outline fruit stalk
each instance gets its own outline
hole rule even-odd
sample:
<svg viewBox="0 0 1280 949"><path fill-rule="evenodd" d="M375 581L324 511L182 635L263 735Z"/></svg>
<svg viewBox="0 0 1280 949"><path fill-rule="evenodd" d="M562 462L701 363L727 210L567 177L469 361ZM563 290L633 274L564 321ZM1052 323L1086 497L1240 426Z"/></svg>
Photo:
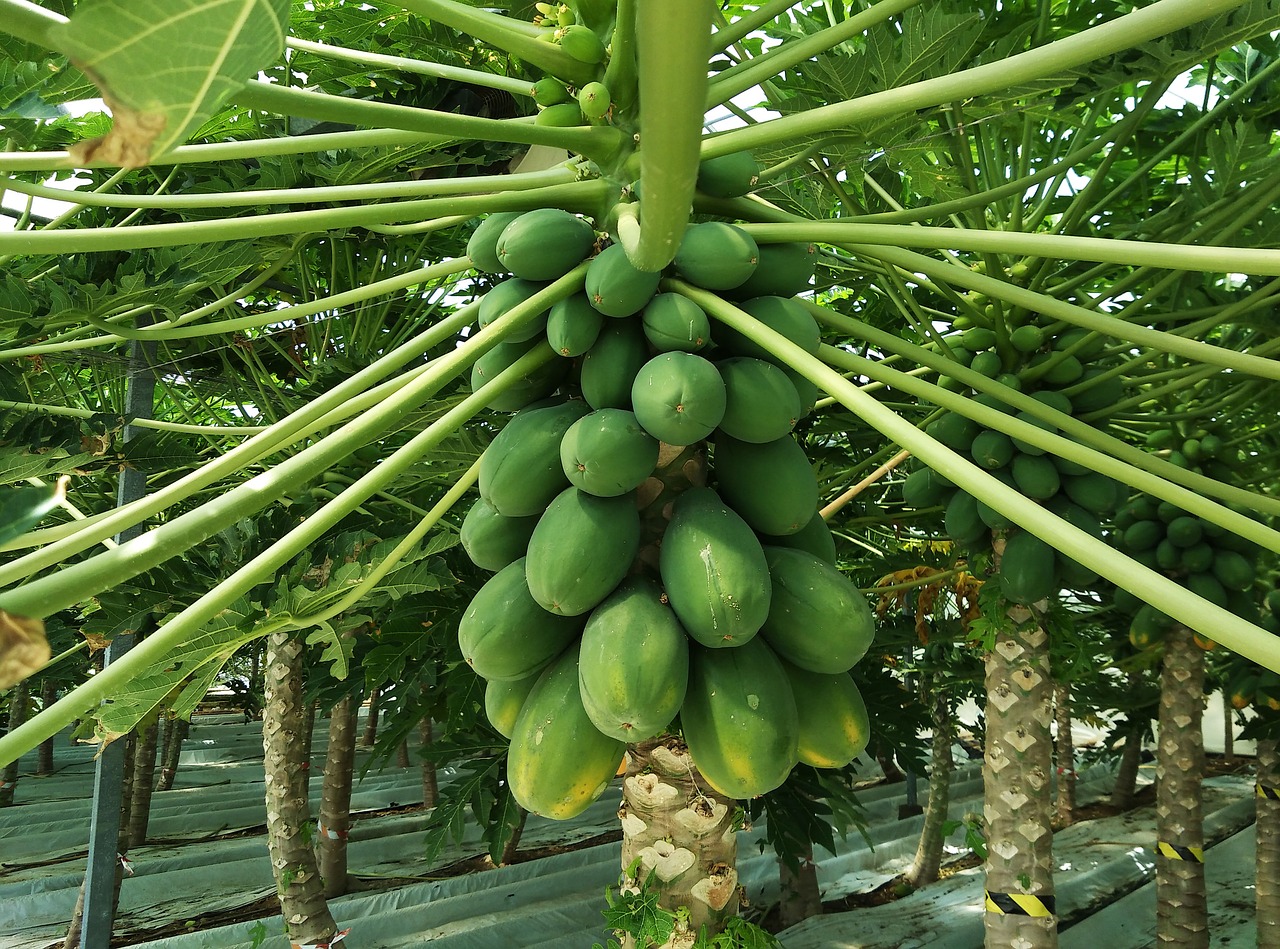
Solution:
<svg viewBox="0 0 1280 949"><path fill-rule="evenodd" d="M639 227L633 232L619 233L629 259L638 270L657 272L672 262L688 222L696 180L703 127L711 22L711 4L706 0L647 0L636 8L637 53L639 65L641 198Z"/></svg>

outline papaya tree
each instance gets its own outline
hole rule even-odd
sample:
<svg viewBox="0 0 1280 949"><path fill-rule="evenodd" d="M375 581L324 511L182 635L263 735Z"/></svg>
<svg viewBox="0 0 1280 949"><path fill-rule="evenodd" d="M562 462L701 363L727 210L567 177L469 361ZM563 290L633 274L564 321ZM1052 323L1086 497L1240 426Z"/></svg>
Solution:
<svg viewBox="0 0 1280 949"><path fill-rule="evenodd" d="M591 0L500 12L451 0L402 0L393 12L276 0L238 12L187 2L148 32L112 1L60 11L4 0L6 56L26 66L20 121L0 162L9 192L73 202L67 214L0 233L0 252L19 269L2 361L38 379L39 358L118 350L139 336L176 348L197 372L214 342L216 364L243 366L244 393L216 399L209 431L200 387L175 375L165 423L193 425L210 447L138 501L73 526L0 568L0 608L31 623L147 573L242 519L306 495L309 509L128 655L0 739L3 762L89 712L111 736L127 723L118 691L139 719L172 689L175 659L213 670L245 632L200 635L385 495L417 524L340 602L290 612L288 624L318 631L414 549L479 482L474 547L494 572L457 626L463 658L517 706L506 773L521 805L553 817L574 814L602 792L628 752L623 833L635 845L628 885L656 881L687 932L726 925L738 900L730 831L741 802L779 787L798 762L829 768L857 753L866 712L848 671L871 646L871 612L834 559L802 421L873 431L957 491L956 527L1006 563L988 652L993 695L1019 698L988 750L1029 734L1046 753L1026 769L1047 779L1046 668L1037 616L1061 574L1098 574L1249 659L1280 669L1280 646L1265 630L1104 542L1047 484L1073 477L1076 507L1104 506L1104 481L1149 494L1261 547L1277 547L1274 495L1187 467L1105 431L1092 420L1144 405L1165 381L1148 372L1137 395L1112 381L1165 352L1230 388L1233 404L1257 403L1280 376L1272 342L1246 325L1270 302L1280 265L1267 208L1277 187L1261 126L1235 123L1273 69L1205 75L1206 102L1185 129L1145 147L1173 78L1276 28L1268 5L1237 0L1160 0L1144 5L950 5L906 0L828 9L792 2L717 7L701 0ZM25 381L11 386L10 412L92 415L115 403L88 384L59 402ZM1025 926L1016 901L990 901L991 941L1053 944L1052 904ZM377 235L396 247L364 256L358 280L309 279L316 256L362 258L347 234ZM1175 201L1180 133L1206 142L1194 179L1223 187ZM158 88L153 64L200 34L212 58L186 61ZM115 119L65 117L56 106L86 95L91 75ZM589 649L639 624L661 631L620 658ZM1010 483L977 437L1038 459ZM1106 212L1118 192L1150 197L1152 215L1116 223ZM517 616L534 624L529 646L511 655L498 648ZM406 508L397 492L425 465L429 499ZM144 538L89 554L125 525L148 523ZM708 112L723 107L741 124L707 133ZM91 186L74 190L45 183L76 169ZM1029 874L1046 896L1052 881L1011 862L1011 880ZM165 314L152 328L134 327L139 308ZM398 55L370 51L369 37L391 37ZM367 449L381 457L336 474ZM512 174L490 174L520 147ZM773 111L743 111L743 95Z"/></svg>

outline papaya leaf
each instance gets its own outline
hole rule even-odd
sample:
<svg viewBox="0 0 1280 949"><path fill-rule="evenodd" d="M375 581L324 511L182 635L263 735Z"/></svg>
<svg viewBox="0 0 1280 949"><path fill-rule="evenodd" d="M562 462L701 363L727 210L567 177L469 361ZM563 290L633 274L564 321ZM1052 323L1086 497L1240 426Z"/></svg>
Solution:
<svg viewBox="0 0 1280 949"><path fill-rule="evenodd" d="M254 621L262 618L245 598L241 597L221 613L198 634L171 652L161 660L141 669L131 681L128 689L105 701L97 710L95 732L100 741L108 742L125 734L178 686L191 679L175 706L175 715L190 710L203 695L208 685L238 648L267 632L266 626Z"/></svg>
<svg viewBox="0 0 1280 949"><path fill-rule="evenodd" d="M321 622L306 636L306 644L311 645L324 644L319 660L329 663L332 676L344 682L348 676L355 643L353 637L341 635L329 622ZM347 616L348 622L353 618Z"/></svg>
<svg viewBox="0 0 1280 949"><path fill-rule="evenodd" d="M146 166L153 157L182 143L193 129L212 116L233 92L282 55L290 8L289 0L100 0L79 5L68 23L49 29L48 38L97 84L115 119L113 130L101 138L82 142L72 150L78 165L96 161L131 168Z"/></svg>
<svg viewBox="0 0 1280 949"><path fill-rule="evenodd" d="M7 488L0 490L0 544L24 533L34 527L65 495L65 481L60 481L56 486Z"/></svg>

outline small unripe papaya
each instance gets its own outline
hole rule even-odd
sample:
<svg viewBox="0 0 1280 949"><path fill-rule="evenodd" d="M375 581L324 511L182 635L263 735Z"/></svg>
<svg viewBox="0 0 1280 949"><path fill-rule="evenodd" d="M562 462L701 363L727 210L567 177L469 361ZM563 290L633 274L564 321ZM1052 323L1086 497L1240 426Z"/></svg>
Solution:
<svg viewBox="0 0 1280 949"><path fill-rule="evenodd" d="M568 102L573 98L564 84L554 77L546 76L534 83L532 90L533 97L538 106L547 107Z"/></svg>
<svg viewBox="0 0 1280 949"><path fill-rule="evenodd" d="M599 36L587 26L571 25L558 30L556 34L562 48L574 59L589 64L596 64L603 60L605 53L605 47Z"/></svg>
<svg viewBox="0 0 1280 949"><path fill-rule="evenodd" d="M594 81L583 86L578 93L577 100L583 114L588 119L592 120L599 119L607 114L611 106L611 97L608 89L602 82Z"/></svg>
<svg viewBox="0 0 1280 949"><path fill-rule="evenodd" d="M541 110L535 120L535 124L544 126L565 127L573 127L583 124L583 117L581 109L575 100L547 107Z"/></svg>
<svg viewBox="0 0 1280 949"><path fill-rule="evenodd" d="M698 190L711 196L728 198L744 196L757 184L760 169L754 158L746 151L728 154L704 161L698 166L697 185Z"/></svg>

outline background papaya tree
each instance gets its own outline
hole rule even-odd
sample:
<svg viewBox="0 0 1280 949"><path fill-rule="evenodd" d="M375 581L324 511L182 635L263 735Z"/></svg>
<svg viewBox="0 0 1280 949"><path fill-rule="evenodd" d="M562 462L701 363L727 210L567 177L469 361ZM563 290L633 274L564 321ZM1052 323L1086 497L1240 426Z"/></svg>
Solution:
<svg viewBox="0 0 1280 949"><path fill-rule="evenodd" d="M1266 36L1275 18L1267 3L1158 1L1124 17L1112 4L968 9L894 2L817 16L804 5L765 4L718 28L707 52L673 68L641 40L635 86L628 57L629 4L614 37L616 114L571 129L498 116L530 108L527 67L581 85L595 74L526 22L443 0L419 0L373 21L335 3L297 17L300 31L331 15L356 56L294 42L282 67L288 4L260 7L253 22L226 24L201 8L189 24L224 40L233 57L169 87L164 124L131 86L151 52L133 43L98 61L94 43L116 14L108 3L73 18L17 1L4 4L14 63L51 63L50 76L27 69L10 99L31 115L1 162L15 191L49 197L45 177L88 167L78 212L37 230L26 217L0 247L25 267L7 360L116 349L138 333L167 341L216 340L250 373L256 400L229 399L211 459L130 508L101 518L0 569L4 609L23 616L45 616L156 567L230 524L318 479L456 384L464 368L531 314L517 310L453 348L475 313L449 305L358 360L297 408L275 402L306 360L271 328L403 293L439 300L470 265L443 245L371 262L396 273L356 285L295 280L280 299L260 294L313 242L333 254L347 228L449 233L481 213L556 206L594 215L638 264L661 269L687 221L696 161L752 149L763 163L761 199L696 197L696 210L745 221L757 241L816 241L829 248L820 279L841 283L818 311L835 344L813 357L707 292L672 286L819 387L844 410L1063 554L1272 668L1280 651L1266 632L1159 575L1017 493L914 425L919 409L897 414L894 402L936 405L1156 496L1265 547L1277 544L1272 529L1219 503L1272 515L1275 498L1177 465L1046 407L962 364L938 330L960 315L1006 328L1006 313L1026 312L1101 335L1139 365L1163 351L1195 365L1177 383L1229 373L1243 405L1279 379L1269 340L1249 333L1205 342L1208 329L1266 307L1278 268L1263 209L1274 186L1261 138L1232 124L1241 106L1260 111L1269 64L1251 64L1244 41ZM181 643L394 483L516 379L503 377L421 421L426 426L168 623L123 667L105 672L0 741L0 759L56 731L140 668L163 666ZM165 247L196 271L210 248L231 258L207 296L148 331L133 328L136 309L167 307L166 292L127 287L56 309L39 298L48 274L92 259L115 271L140 250ZM1229 83L1209 71L1205 106L1172 140L1204 133L1193 189L1181 192L1177 148L1145 149L1162 90L1178 75L1234 47ZM453 168L460 139L479 149L477 169L520 144L576 153L586 161L507 176L418 177L418 162ZM61 151L105 122L38 116L87 88L64 56L91 65L116 108L114 136ZM782 115L700 138L701 102L723 104L763 83L761 97ZM161 521L141 544L80 556L119 527L198 497L201 503ZM639 147L620 130L639 91L641 127L687 130ZM448 97L420 76L469 84L471 115L429 109ZM999 398L1031 421L967 399L929 381L937 373ZM410 52L391 62L361 51L380 30L401 30ZM1225 298L1220 275L1189 309L1186 284L1237 270L1258 276ZM330 190L295 185L299 163L342 168ZM1112 202L1140 193L1161 215L1108 219ZM353 72L292 69L305 53L356 64ZM459 480L418 523L425 534L467 488ZM855 304L886 299L885 284L899 289L873 326ZM583 3L577 13L607 30L613 6ZM309 337L307 355L322 364L347 353L339 340L331 351ZM639 167L640 201L611 208ZM175 407L193 403L194 388L174 379ZM678 23L710 13L696 4L672 13ZM1148 374L1135 409L1166 381ZM103 393L95 392L71 414L100 411ZM1241 187L1215 194L1199 185L1232 179ZM752 32L771 29L783 42L765 46ZM655 159L670 157L681 173L667 177ZM378 88L376 101L344 92ZM85 272L89 288L110 278Z"/></svg>

